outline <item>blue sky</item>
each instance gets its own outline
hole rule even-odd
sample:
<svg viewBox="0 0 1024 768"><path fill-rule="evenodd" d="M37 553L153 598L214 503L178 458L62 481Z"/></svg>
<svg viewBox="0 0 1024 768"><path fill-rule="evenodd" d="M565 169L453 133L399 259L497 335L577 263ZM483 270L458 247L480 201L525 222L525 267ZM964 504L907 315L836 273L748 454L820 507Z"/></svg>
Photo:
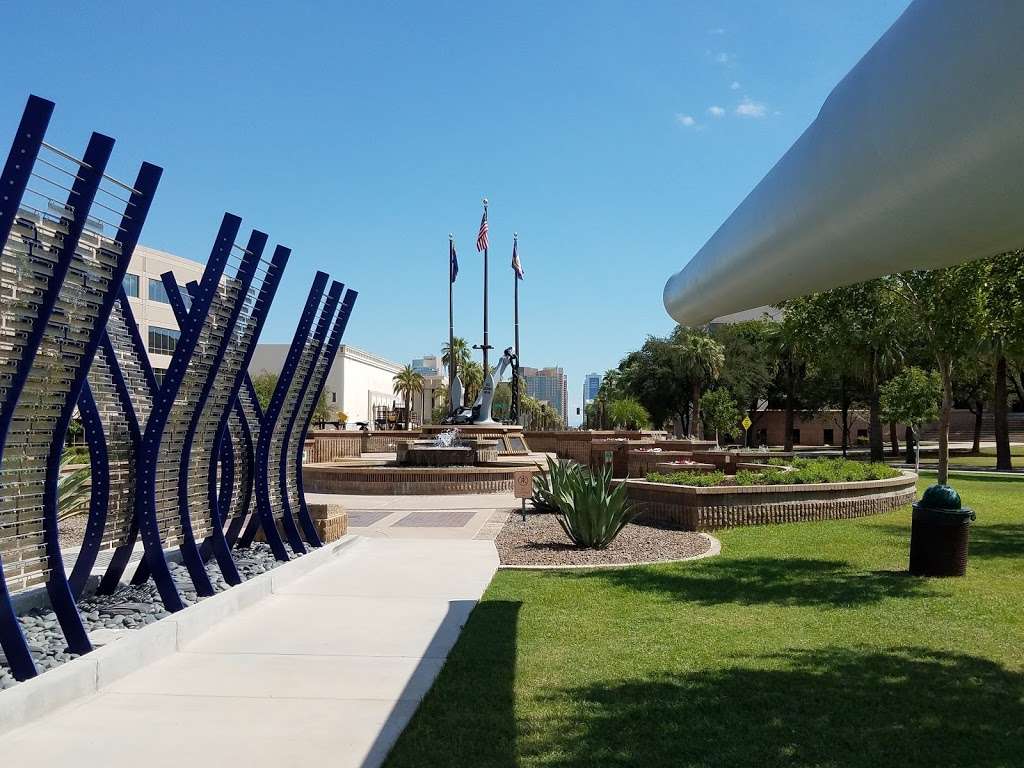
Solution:
<svg viewBox="0 0 1024 768"><path fill-rule="evenodd" d="M7 146L29 92L58 102L48 138L78 152L93 129L118 138L111 168L120 178L132 178L141 159L162 165L166 170L142 242L204 262L225 209L295 250L262 339L287 341L315 269L323 269L361 291L345 341L399 361L438 351L447 336L447 233L456 234L461 269L456 288L456 333L480 341L482 260L473 247L482 195L491 199L491 343L499 348L512 343L512 233L517 230L526 277L521 296L523 365L565 367L573 410L580 404L583 374L609 368L650 333L663 334L672 327L660 300L665 279L691 257L808 124L833 86L901 13L907 0L746 2L416 3L5 3L4 72L0 82L0 139Z"/></svg>

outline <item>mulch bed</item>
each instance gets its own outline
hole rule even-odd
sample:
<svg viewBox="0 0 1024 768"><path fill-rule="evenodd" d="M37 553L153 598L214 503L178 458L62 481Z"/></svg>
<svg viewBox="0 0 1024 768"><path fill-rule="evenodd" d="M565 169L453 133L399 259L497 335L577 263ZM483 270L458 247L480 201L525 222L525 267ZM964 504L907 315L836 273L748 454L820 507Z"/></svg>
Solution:
<svg viewBox="0 0 1024 768"><path fill-rule="evenodd" d="M519 514L512 514L495 541L502 565L519 566L572 566L627 565L639 563L678 560L706 553L711 547L710 541L697 533L631 523L624 528L606 550L582 549L571 543L553 514L529 513L525 524Z"/></svg>

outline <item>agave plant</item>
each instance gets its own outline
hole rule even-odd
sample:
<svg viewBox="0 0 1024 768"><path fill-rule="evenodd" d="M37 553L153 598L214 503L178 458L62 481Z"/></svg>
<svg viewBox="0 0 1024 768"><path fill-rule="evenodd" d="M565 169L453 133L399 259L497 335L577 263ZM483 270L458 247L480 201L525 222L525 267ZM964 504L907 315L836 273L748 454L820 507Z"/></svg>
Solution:
<svg viewBox="0 0 1024 768"><path fill-rule="evenodd" d="M86 509L90 498L91 491L89 483L90 477L90 467L86 465L67 472L64 471L66 467L79 461L80 457L73 451L65 450L61 457L61 471L58 477L58 519L62 520L82 512Z"/></svg>
<svg viewBox="0 0 1024 768"><path fill-rule="evenodd" d="M606 465L595 472L585 470L577 465L555 467L552 461L549 465L550 472L551 500L557 508L556 517L568 537L578 546L586 548L603 549L608 547L626 524L636 517L639 510L626 500L626 487L623 482L610 491L611 467Z"/></svg>
<svg viewBox="0 0 1024 768"><path fill-rule="evenodd" d="M534 493L531 501L534 507L541 511L555 512L560 508L555 495L565 496L569 486L567 479L569 475L582 473L582 466L567 460L554 460L548 456L548 473L538 472L534 475ZM567 497L567 501L571 504L571 497Z"/></svg>

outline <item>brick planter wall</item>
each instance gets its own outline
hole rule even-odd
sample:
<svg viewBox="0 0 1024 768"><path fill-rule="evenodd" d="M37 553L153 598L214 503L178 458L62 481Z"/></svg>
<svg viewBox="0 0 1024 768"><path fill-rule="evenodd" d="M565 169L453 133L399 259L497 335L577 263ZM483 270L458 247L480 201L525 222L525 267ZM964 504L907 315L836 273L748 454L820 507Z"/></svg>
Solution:
<svg viewBox="0 0 1024 768"><path fill-rule="evenodd" d="M359 457L361 452L362 440L360 431L345 431L323 430L321 431L311 431L307 434L315 441L310 454L310 463L320 463L343 457Z"/></svg>
<svg viewBox="0 0 1024 768"><path fill-rule="evenodd" d="M454 469L406 468L407 467L310 465L303 467L303 483L306 493L320 493L374 495L449 495L473 493L512 493L514 472L525 468L507 467L466 467Z"/></svg>
<svg viewBox="0 0 1024 768"><path fill-rule="evenodd" d="M629 477L643 479L649 472L658 471L656 467L660 463L665 463L680 460L692 459L692 453L684 451L652 451L637 450L631 447L628 451L628 469ZM686 467L681 467L676 471L685 471Z"/></svg>
<svg viewBox="0 0 1024 768"><path fill-rule="evenodd" d="M640 520L692 530L703 530L739 526L851 518L887 512L910 503L916 497L916 474L904 470L899 477L883 480L828 484L803 484L764 486L726 486L705 488L652 483L641 480L626 480L629 499L642 505Z"/></svg>

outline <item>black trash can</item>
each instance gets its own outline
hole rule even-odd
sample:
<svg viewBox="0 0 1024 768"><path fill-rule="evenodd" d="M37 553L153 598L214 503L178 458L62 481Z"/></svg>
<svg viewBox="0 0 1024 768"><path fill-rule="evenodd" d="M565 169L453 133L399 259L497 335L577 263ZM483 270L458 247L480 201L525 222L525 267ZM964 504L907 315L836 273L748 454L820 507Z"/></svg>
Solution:
<svg viewBox="0 0 1024 768"><path fill-rule="evenodd" d="M918 576L949 577L966 575L970 524L976 517L973 510L962 506L959 494L952 488L946 485L933 485L925 491L920 501L913 504L913 513L910 552L910 574Z"/></svg>

